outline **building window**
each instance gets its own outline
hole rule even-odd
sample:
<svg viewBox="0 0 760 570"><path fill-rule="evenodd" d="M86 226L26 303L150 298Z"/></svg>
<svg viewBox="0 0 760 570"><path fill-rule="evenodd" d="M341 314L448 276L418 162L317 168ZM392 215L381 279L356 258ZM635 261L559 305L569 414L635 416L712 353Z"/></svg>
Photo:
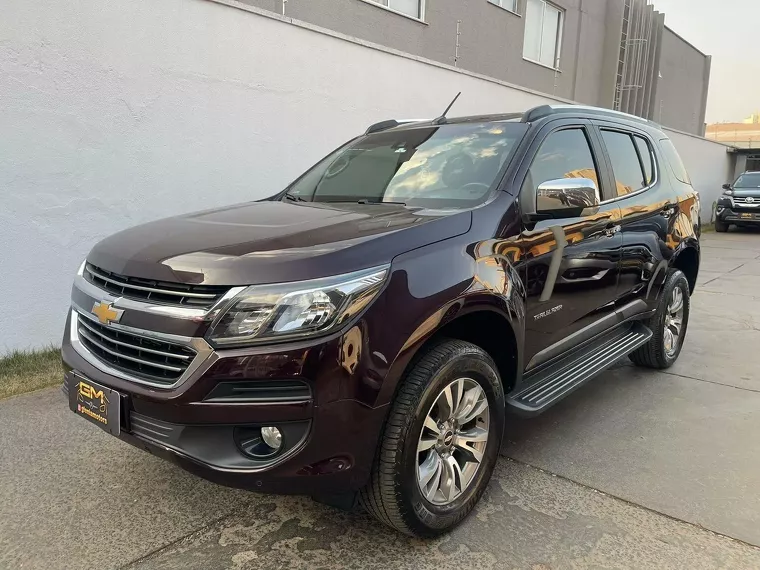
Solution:
<svg viewBox="0 0 760 570"><path fill-rule="evenodd" d="M405 14L418 19L423 19L424 1L426 0L372 0L374 2L389 8L392 10Z"/></svg>
<svg viewBox="0 0 760 570"><path fill-rule="evenodd" d="M564 12L559 8L544 0L526 0L526 22L524 44L524 57L530 60L552 68L559 68L559 64Z"/></svg>
<svg viewBox="0 0 760 570"><path fill-rule="evenodd" d="M488 0L488 1L509 11L516 13L518 13L518 0Z"/></svg>

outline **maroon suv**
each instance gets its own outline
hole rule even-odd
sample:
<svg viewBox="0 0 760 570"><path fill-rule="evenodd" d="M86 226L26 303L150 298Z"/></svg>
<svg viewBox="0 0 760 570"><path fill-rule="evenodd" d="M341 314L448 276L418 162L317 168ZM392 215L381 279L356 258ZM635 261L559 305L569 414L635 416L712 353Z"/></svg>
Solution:
<svg viewBox="0 0 760 570"><path fill-rule="evenodd" d="M524 113L412 122L384 121L329 155L280 193L268 199L153 222L112 235L94 247L76 276L63 344L70 409L118 437L213 481L267 492L308 494L332 504L351 505L357 499L383 522L411 535L434 536L461 522L483 493L498 457L506 413L539 414L623 356L650 368L667 368L677 359L684 339L699 265L699 202L671 142L655 124L627 115L593 108L543 106Z"/></svg>

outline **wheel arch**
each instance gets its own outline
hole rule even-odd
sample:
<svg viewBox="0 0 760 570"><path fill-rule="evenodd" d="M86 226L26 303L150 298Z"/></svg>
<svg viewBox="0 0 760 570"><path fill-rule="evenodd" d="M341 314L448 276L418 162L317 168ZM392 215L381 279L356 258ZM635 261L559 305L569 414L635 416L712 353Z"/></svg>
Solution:
<svg viewBox="0 0 760 570"><path fill-rule="evenodd" d="M697 246L691 245L687 245L679 250L675 256L671 264L672 268L678 269L684 273L689 284L690 294L694 293L696 287L700 263L700 252Z"/></svg>
<svg viewBox="0 0 760 570"><path fill-rule="evenodd" d="M522 370L522 350L524 323L517 315L524 315L524 311L503 311L498 305L503 305L503 299L486 298L477 302L460 299L441 308L423 322L411 336L391 367L391 376L396 379L392 384L388 383L385 393L379 398L383 405L392 402L401 381L428 349L446 339L454 339L472 343L486 351L496 364L506 395L518 381Z"/></svg>

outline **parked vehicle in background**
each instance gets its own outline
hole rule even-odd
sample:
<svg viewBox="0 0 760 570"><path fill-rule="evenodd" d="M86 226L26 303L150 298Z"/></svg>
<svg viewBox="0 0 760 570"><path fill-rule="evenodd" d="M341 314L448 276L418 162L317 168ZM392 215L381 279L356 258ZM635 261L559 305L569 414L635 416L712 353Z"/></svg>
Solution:
<svg viewBox="0 0 760 570"><path fill-rule="evenodd" d="M748 171L739 176L733 184L726 184L722 186L724 191L718 200L716 213L715 228L716 232L726 232L732 224L739 227L752 226L760 227L760 172Z"/></svg>
<svg viewBox="0 0 760 570"><path fill-rule="evenodd" d="M93 248L76 277L62 349L70 409L124 440L220 483L267 492L308 494L328 503L349 506L357 499L382 522L407 534L430 537L451 529L471 511L487 485L498 457L507 411L530 416L541 413L624 356L643 367L660 369L672 366L682 349L699 268L699 202L673 145L657 125L619 112L572 106L544 106L522 113L412 122L384 121L330 154L283 191L269 199L152 222L105 239Z"/></svg>

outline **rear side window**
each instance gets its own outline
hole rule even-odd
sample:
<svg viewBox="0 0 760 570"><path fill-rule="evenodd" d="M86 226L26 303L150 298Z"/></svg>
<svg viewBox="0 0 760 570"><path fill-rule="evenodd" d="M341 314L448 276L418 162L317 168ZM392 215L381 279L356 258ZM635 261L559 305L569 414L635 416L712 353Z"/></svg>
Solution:
<svg viewBox="0 0 760 570"><path fill-rule="evenodd" d="M649 185L648 177L643 171L638 152L631 135L616 131L602 130L602 135L612 164L616 185L616 196L623 196L639 190Z"/></svg>
<svg viewBox="0 0 760 570"><path fill-rule="evenodd" d="M634 140L638 149L645 175L645 182L647 186L652 184L654 182L653 175L654 170L653 157L649 143L642 137L634 135Z"/></svg>
<svg viewBox="0 0 760 570"><path fill-rule="evenodd" d="M675 147L670 139L661 139L660 143L662 150L674 173L677 179L686 184L691 184L690 178L680 156Z"/></svg>

